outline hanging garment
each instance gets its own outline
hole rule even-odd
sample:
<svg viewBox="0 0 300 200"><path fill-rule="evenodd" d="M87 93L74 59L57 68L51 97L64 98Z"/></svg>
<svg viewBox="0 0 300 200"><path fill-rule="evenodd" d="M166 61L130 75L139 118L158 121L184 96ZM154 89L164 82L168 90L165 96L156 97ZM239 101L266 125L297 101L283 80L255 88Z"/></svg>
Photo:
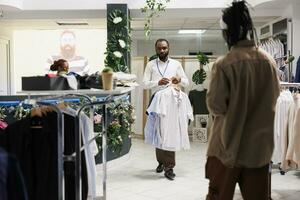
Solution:
<svg viewBox="0 0 300 200"><path fill-rule="evenodd" d="M281 166L283 170L292 169L296 169L299 167L300 163L300 146L299 148L300 135L300 94L294 94L294 100L293 104L291 104L289 111L289 117L287 126L287 130L285 140L285 144L286 144Z"/></svg>
<svg viewBox="0 0 300 200"><path fill-rule="evenodd" d="M280 95L277 100L276 106L274 122L274 150L272 158L273 163L277 164L282 162L283 155L285 151L285 136L286 128L288 121L288 117L289 109L294 100L290 91L289 90L285 90L280 93Z"/></svg>
<svg viewBox="0 0 300 200"><path fill-rule="evenodd" d="M296 73L295 77L294 82L300 83L300 55L297 62Z"/></svg>
<svg viewBox="0 0 300 200"><path fill-rule="evenodd" d="M89 191L88 192L88 196L97 197L96 184L97 186L96 181L97 176L96 167L95 157L98 152L97 146L95 140L93 140L90 144L85 147L85 152L84 150L86 161L87 170L88 178L88 187ZM85 145L92 139L94 134L93 135L92 121L88 118L86 114L82 113L80 116L80 121L81 125L80 130L82 136L83 142L84 146ZM72 116L76 115L76 111L73 109L68 107L63 112L68 113Z"/></svg>
<svg viewBox="0 0 300 200"><path fill-rule="evenodd" d="M41 128L31 128L31 124L32 118L28 117L18 121L8 126L0 137L0 145L8 152L16 157L20 164L21 171L24 176L24 180L28 195L28 200L53 200L58 198L58 186L57 141L57 114L53 112L47 114L47 115L40 118L42 126ZM74 118L67 115L65 115L64 153L67 155L71 154L75 151L74 122ZM73 162L68 162L64 164L65 176L65 190L66 200L75 200L75 175L74 170L75 166ZM87 193L88 189L87 182L87 176L84 151L82 153L82 199L87 199Z"/></svg>
<svg viewBox="0 0 300 200"><path fill-rule="evenodd" d="M193 120L193 115L191 105L187 95L181 91L178 91L171 86L156 93L150 105L147 110L148 113L156 113L159 117L159 121L158 126L156 130L159 130L161 138L161 149L171 151L175 151L183 149L189 149L190 145L188 135L188 119Z"/></svg>

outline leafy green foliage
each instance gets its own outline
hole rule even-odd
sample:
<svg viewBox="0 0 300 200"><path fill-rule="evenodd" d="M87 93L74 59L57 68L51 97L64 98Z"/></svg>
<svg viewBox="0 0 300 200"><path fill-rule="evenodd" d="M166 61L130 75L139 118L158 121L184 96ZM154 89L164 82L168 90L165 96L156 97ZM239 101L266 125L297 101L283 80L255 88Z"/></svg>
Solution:
<svg viewBox="0 0 300 200"><path fill-rule="evenodd" d="M197 58L200 64L205 65L209 63L209 57L208 59L207 55L203 54L205 53L199 52L198 51Z"/></svg>
<svg viewBox="0 0 300 200"><path fill-rule="evenodd" d="M129 69L125 59L124 56L128 52L130 52L131 38L130 33L131 31L129 27L129 21L131 20L127 20L124 13L117 9L115 10L109 14L108 21L108 26L107 28L111 35L107 42L105 65L106 67L110 67L116 72L118 71L127 72L130 70Z"/></svg>
<svg viewBox="0 0 300 200"><path fill-rule="evenodd" d="M204 69L200 69L198 70L193 74L192 79L192 80L196 85L201 84L205 81L206 77L206 73Z"/></svg>
<svg viewBox="0 0 300 200"><path fill-rule="evenodd" d="M110 67L105 67L102 71L102 73L112 73L113 71L114 70Z"/></svg>
<svg viewBox="0 0 300 200"><path fill-rule="evenodd" d="M204 69L203 70L203 65L205 65L209 63L209 58L204 53L200 52L198 52L197 56L197 60L198 60L200 65L200 69L195 72L192 77L192 80L196 85L201 84L204 82L207 76L207 75Z"/></svg>
<svg viewBox="0 0 300 200"><path fill-rule="evenodd" d="M112 115L112 119L113 119L108 126L107 133L107 141L108 147L112 152L119 153L122 149L123 141L127 138L131 137L132 132L131 131L131 126L134 122L134 110L132 105L131 105L129 101L124 101L120 102L117 102L110 105L108 109L111 113ZM102 130L102 125L100 124L95 124L95 131L97 132L101 132ZM102 143L102 137L98 137L96 141L99 149L101 149Z"/></svg>
<svg viewBox="0 0 300 200"><path fill-rule="evenodd" d="M165 11L166 5L171 0L146 0L146 4L142 9L141 7L141 12L145 14L145 19L146 21L144 25L144 29L146 38L150 39L151 31L152 21L154 17L159 17L161 13Z"/></svg>

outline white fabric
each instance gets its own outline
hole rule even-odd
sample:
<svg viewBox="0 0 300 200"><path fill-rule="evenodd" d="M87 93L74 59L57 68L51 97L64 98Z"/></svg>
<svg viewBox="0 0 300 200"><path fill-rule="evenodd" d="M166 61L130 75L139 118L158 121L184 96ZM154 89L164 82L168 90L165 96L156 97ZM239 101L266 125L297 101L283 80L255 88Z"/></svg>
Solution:
<svg viewBox="0 0 300 200"><path fill-rule="evenodd" d="M286 90L281 92L280 96L278 97L276 105L276 109L274 121L274 150L272 158L273 163L278 164L276 163L281 163L284 156L285 148L285 138L286 128L288 121L288 117L289 109L291 105L294 101L291 92L288 90Z"/></svg>
<svg viewBox="0 0 300 200"><path fill-rule="evenodd" d="M77 90L78 88L78 83L76 77L72 75L60 75L66 78L69 86L70 86L71 89Z"/></svg>
<svg viewBox="0 0 300 200"><path fill-rule="evenodd" d="M299 164L300 164L300 150L299 146L300 132L299 134L300 128L300 122L299 124L300 118L300 94L294 94L294 100L293 104L291 104L289 111L289 116L286 135L285 142L286 146L285 147L285 151L283 157L282 165L281 166L283 170L292 169L297 169Z"/></svg>
<svg viewBox="0 0 300 200"><path fill-rule="evenodd" d="M171 78L175 76L179 76L181 79L180 85L184 87L188 87L189 83L188 79L180 63L180 62L177 61L173 59L169 58L166 62L163 62L158 59L154 59L154 60L148 62L147 65L145 69L143 80L143 85L144 89L152 89L152 94L159 90L161 86L158 86L158 82L163 78ZM161 71L162 75L160 73Z"/></svg>
<svg viewBox="0 0 300 200"><path fill-rule="evenodd" d="M148 113L155 112L160 118L159 124L160 128L160 134L162 139L162 143L161 148L165 150L171 151L175 151L183 149L189 149L190 147L189 139L188 134L188 121L190 118L193 122L193 114L191 105L187 95L181 91L176 91L171 85L169 87L156 93L155 96L148 109L147 108Z"/></svg>

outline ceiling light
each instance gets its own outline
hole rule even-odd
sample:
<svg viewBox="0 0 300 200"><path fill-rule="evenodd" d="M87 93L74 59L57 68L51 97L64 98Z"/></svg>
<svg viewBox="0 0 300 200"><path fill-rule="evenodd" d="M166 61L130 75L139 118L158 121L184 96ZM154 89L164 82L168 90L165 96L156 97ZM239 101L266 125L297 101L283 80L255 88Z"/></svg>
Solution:
<svg viewBox="0 0 300 200"><path fill-rule="evenodd" d="M206 32L206 30L200 30L202 29L198 30L179 30L178 33L181 34L202 34Z"/></svg>

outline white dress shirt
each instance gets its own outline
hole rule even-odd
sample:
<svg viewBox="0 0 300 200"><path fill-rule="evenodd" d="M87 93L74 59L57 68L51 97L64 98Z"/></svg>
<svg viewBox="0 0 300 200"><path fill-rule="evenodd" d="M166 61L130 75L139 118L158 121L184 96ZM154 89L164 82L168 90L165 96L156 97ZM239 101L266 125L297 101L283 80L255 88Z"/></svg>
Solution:
<svg viewBox="0 0 300 200"><path fill-rule="evenodd" d="M176 151L184 149L189 149L190 145L188 135L188 120L194 120L192 108L188 97L185 93L181 91L177 91L171 86L167 87L167 88L156 93L150 105L147 109L148 113L156 113L159 118L159 123L155 124L160 127L153 128L160 134L161 138L161 143L159 146L155 143L157 148L170 151Z"/></svg>
<svg viewBox="0 0 300 200"><path fill-rule="evenodd" d="M188 87L189 83L188 79L179 61L169 58L165 63L158 58L148 62L144 73L143 83L144 89L151 89L153 95L158 89L159 91L160 87L158 84L159 80L163 78L167 78L169 79L173 77L177 76L181 78L181 82L179 84L184 87Z"/></svg>

